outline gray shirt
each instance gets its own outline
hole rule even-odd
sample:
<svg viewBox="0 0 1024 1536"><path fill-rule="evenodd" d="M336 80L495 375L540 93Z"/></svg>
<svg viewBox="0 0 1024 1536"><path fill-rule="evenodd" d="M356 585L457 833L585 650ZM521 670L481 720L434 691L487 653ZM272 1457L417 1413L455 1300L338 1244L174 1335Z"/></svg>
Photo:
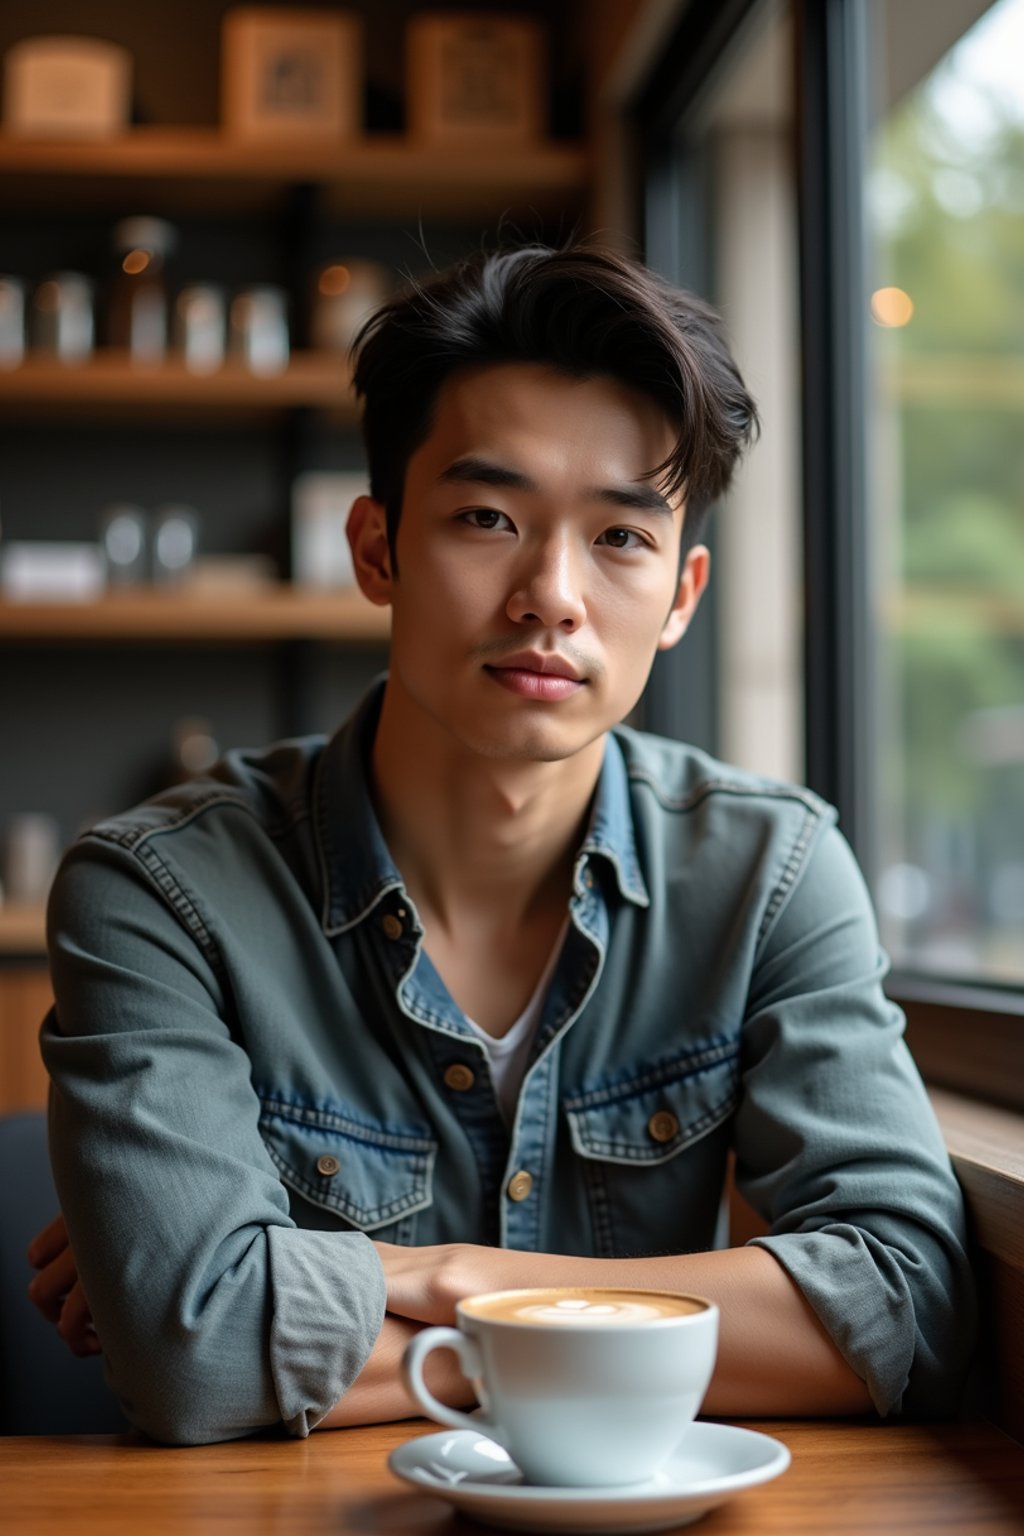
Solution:
<svg viewBox="0 0 1024 1536"><path fill-rule="evenodd" d="M484 1051L424 951L421 925L375 819L365 768L380 701L376 689L336 735L230 754L210 773L92 829L67 853L50 898L49 940L56 1005L42 1026L43 1053L52 1078L51 1148L57 1187L112 1382L131 1421L158 1439L192 1444L244 1436L272 1424L306 1435L359 1374L382 1323L386 1290L371 1237L409 1245L461 1241L607 1257L691 1252L712 1246L730 1149L740 1190L770 1227L761 1242L789 1272L881 1411L947 1412L954 1404L970 1346L973 1306L960 1196L923 1088L902 1040L902 1017L881 991L886 966L863 882L830 808L809 792L733 770L688 747L621 728L609 736L589 824L575 862L569 919L511 1124L498 1112Z"/></svg>

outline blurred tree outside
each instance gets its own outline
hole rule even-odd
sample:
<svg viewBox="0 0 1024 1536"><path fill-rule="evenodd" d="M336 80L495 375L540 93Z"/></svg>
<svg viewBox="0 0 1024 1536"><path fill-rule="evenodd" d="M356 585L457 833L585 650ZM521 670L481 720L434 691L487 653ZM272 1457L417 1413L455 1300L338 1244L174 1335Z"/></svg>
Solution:
<svg viewBox="0 0 1024 1536"><path fill-rule="evenodd" d="M882 555L879 659L881 695L890 702L881 732L880 847L885 851L879 893L884 938L902 962L1005 981L1024 981L1024 61L1015 99L995 92L976 72L979 51L959 45L878 125L871 148L867 211L874 242L871 288L903 290L913 305L908 321L872 326L877 434L891 449L881 453L882 472L895 479L875 505L876 536ZM1023 0L1002 0L998 10L1024 13Z"/></svg>

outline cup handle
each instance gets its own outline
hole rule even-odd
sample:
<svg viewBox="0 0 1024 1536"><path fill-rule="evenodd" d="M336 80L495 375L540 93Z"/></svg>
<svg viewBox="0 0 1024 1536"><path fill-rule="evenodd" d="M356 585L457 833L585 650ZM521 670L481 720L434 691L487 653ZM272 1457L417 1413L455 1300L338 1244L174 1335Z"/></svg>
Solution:
<svg viewBox="0 0 1024 1536"><path fill-rule="evenodd" d="M428 1416L441 1423L459 1429L468 1429L493 1439L498 1439L494 1426L480 1415L472 1416L442 1404L428 1389L423 1378L423 1364L427 1355L436 1348L449 1348L456 1354L462 1374L469 1380L480 1377L482 1367L478 1350L474 1341L455 1327L429 1327L414 1335L405 1350L402 1362L403 1379L408 1390Z"/></svg>

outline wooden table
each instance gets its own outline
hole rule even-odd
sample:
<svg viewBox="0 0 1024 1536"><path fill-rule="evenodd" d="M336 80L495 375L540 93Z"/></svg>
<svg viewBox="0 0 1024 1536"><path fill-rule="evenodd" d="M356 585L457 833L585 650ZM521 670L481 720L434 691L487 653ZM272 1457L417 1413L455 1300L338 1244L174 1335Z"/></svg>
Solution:
<svg viewBox="0 0 1024 1536"><path fill-rule="evenodd" d="M386 1453L411 1435L430 1432L436 1427L420 1422L316 1433L304 1441L255 1440L184 1449L159 1447L128 1436L0 1438L0 1528L14 1536L263 1536L468 1536L488 1529L454 1514L444 1502L408 1490L386 1469ZM894 1426L864 1423L764 1422L752 1425L783 1439L793 1454L792 1466L777 1482L738 1495L693 1528L704 1536L933 1536L1020 1536L1024 1528L1024 1449L987 1425Z"/></svg>

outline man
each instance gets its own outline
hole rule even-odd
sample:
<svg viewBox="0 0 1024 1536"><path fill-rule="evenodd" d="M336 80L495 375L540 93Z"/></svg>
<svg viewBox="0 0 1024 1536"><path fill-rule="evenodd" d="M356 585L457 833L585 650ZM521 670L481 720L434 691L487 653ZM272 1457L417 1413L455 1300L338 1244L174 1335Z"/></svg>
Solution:
<svg viewBox="0 0 1024 1536"><path fill-rule="evenodd" d="M682 639L709 578L700 522L755 428L756 414L709 309L628 262L593 248L530 248L472 260L398 298L372 320L357 354L372 494L355 502L348 531L361 590L393 613L390 674L335 736L231 755L210 775L96 828L69 851L52 894L49 925L56 1007L43 1025L55 1173L74 1257L58 1224L38 1242L36 1293L75 1348L88 1349L89 1311L128 1417L158 1439L203 1443L282 1424L291 1432L409 1414L397 1361L416 1327L449 1318L460 1295L517 1285L607 1283L696 1291L722 1307L720 1358L706 1408L720 1414L941 1411L953 1404L969 1343L971 1296L958 1189L882 982L884 967L864 886L828 808L808 792L741 774L691 749L624 729L657 653ZM740 1186L768 1233L740 1249L713 1247L729 1150ZM441 1356L434 1388L464 1403L469 1387Z"/></svg>

